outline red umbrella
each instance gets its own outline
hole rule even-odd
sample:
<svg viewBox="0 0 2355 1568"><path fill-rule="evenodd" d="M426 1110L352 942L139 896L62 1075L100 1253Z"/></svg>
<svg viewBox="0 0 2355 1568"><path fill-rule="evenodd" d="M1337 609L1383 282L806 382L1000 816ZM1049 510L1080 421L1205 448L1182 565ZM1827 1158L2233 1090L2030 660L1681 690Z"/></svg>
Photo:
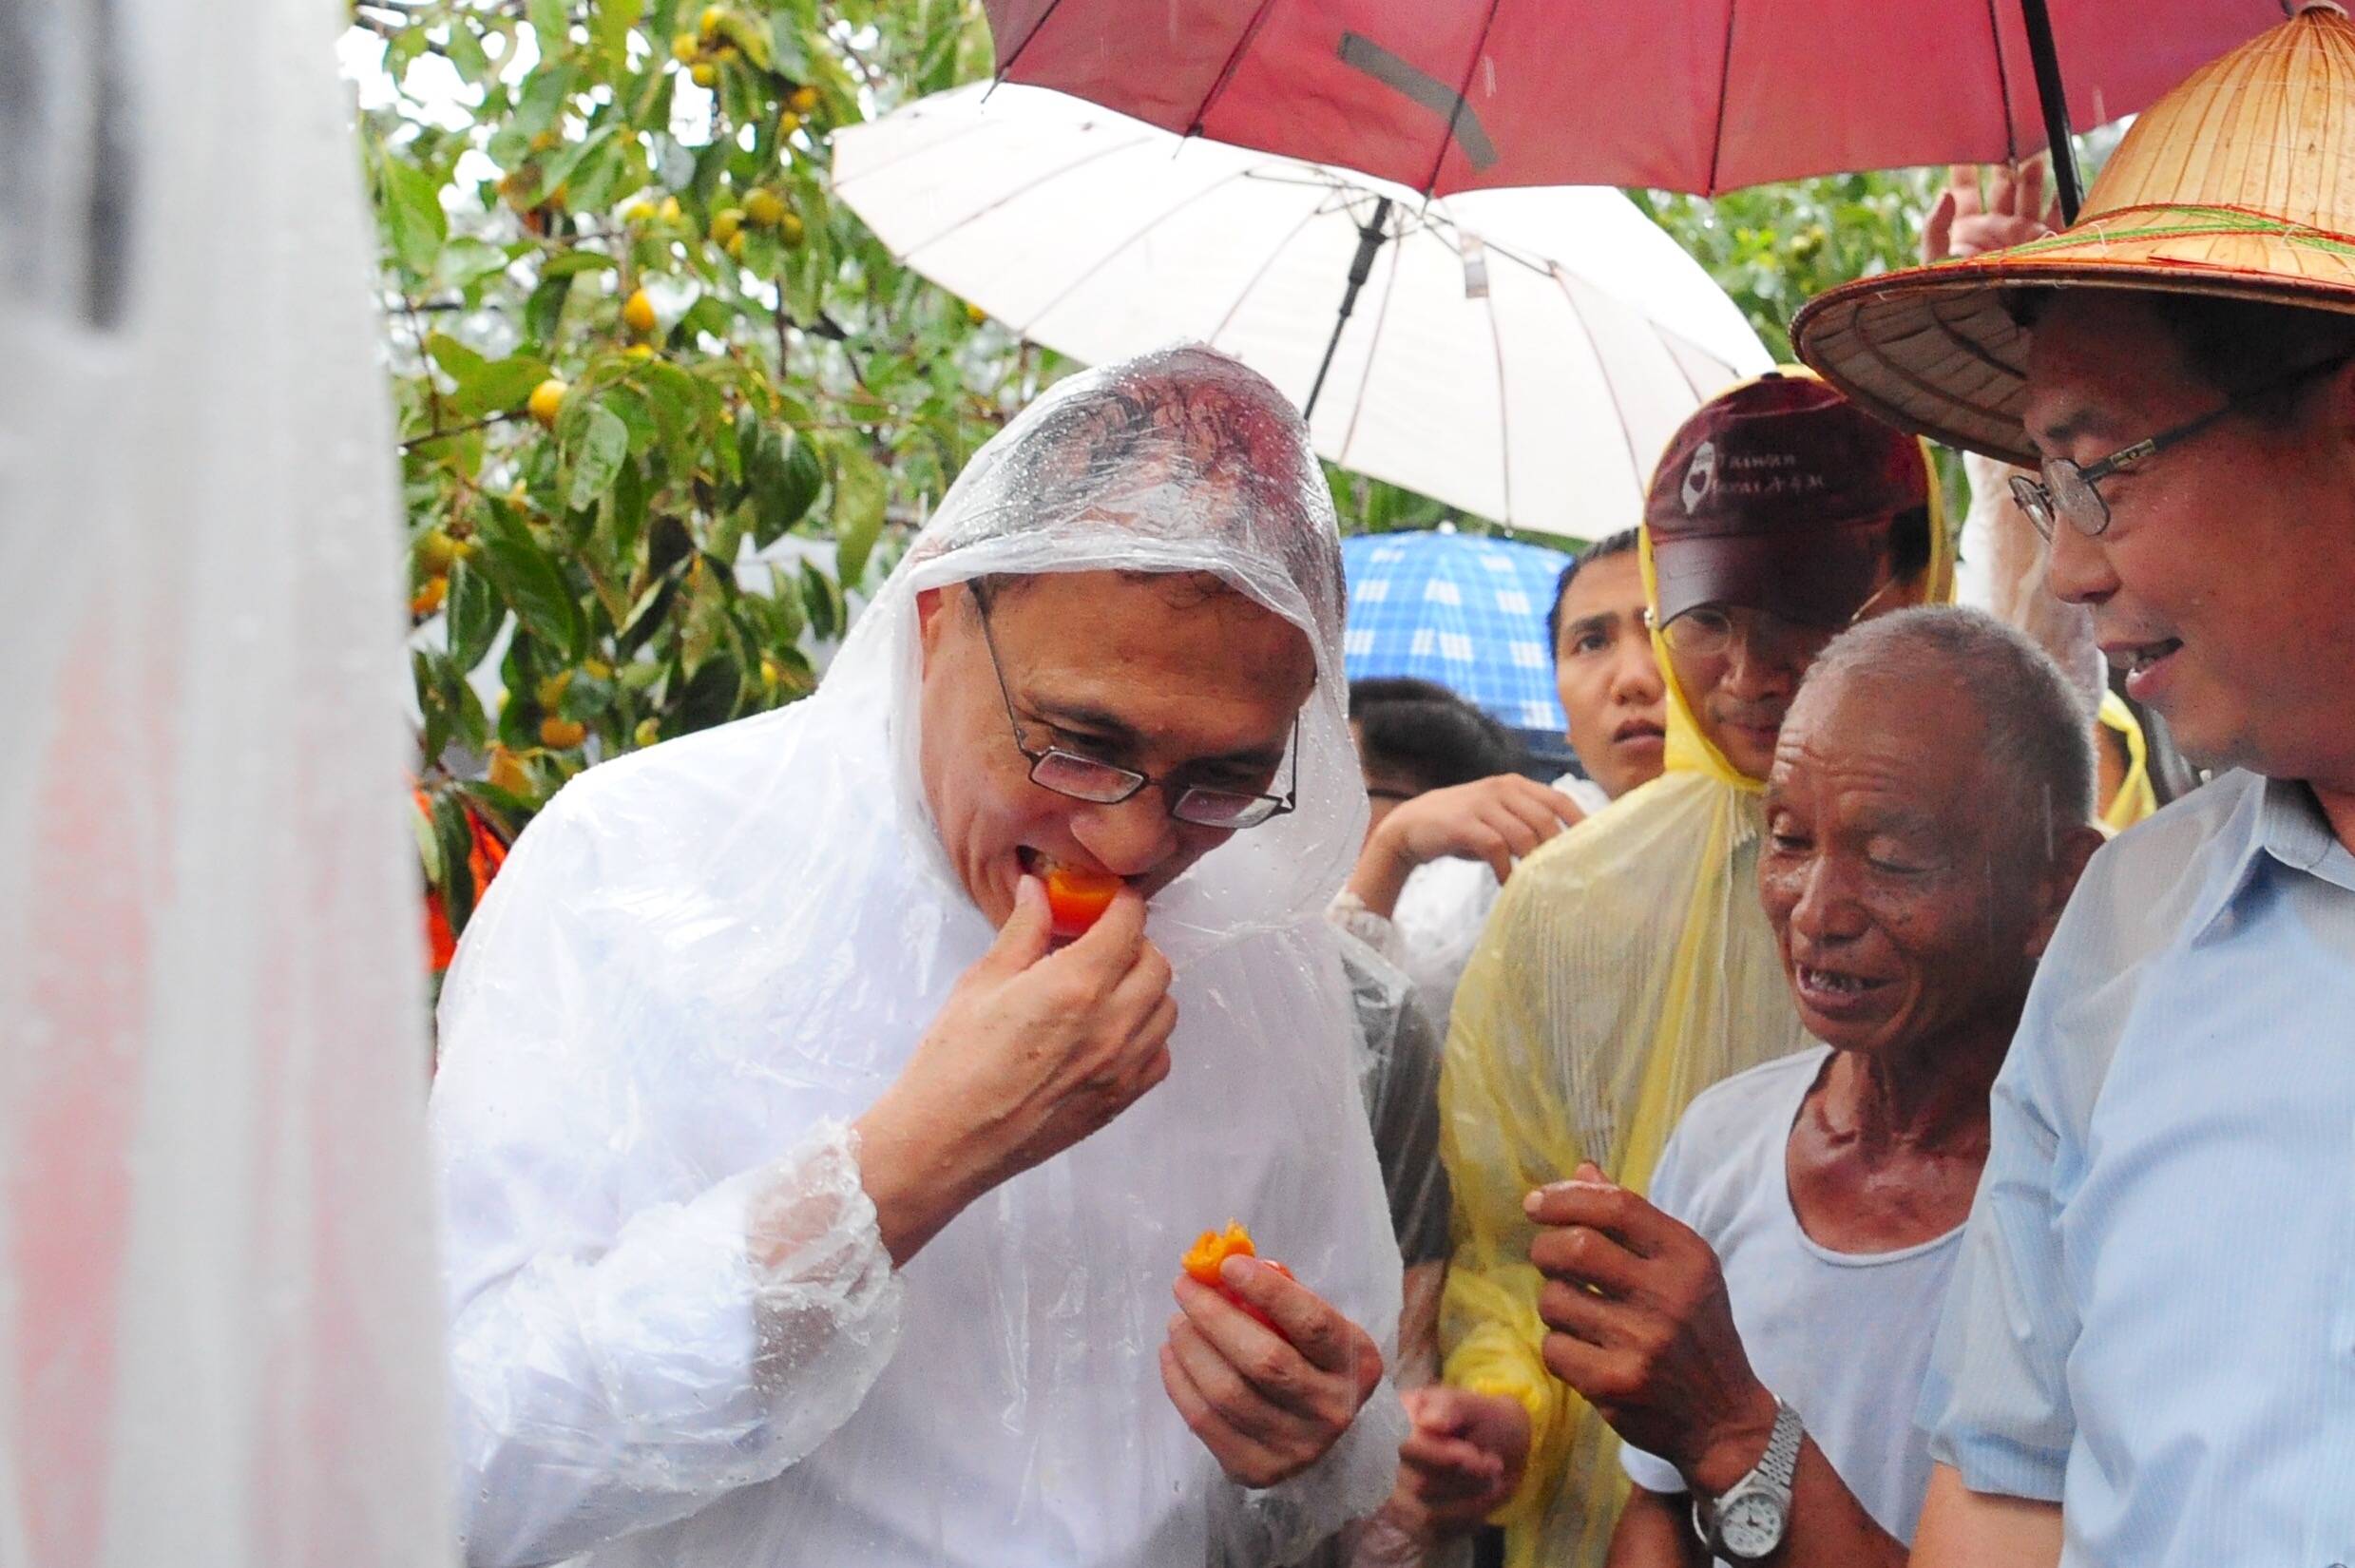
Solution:
<svg viewBox="0 0 2355 1568"><path fill-rule="evenodd" d="M2284 18L2282 0L987 0L1002 78L1060 88L1173 130L1364 171L1436 195L1486 186L1571 183L1655 187L1702 193L1824 173L1933 163L2016 162L2044 147L2065 67L2068 124L2080 130L2140 109L2200 65ZM2062 168L2063 207L2075 210L2074 169Z"/></svg>

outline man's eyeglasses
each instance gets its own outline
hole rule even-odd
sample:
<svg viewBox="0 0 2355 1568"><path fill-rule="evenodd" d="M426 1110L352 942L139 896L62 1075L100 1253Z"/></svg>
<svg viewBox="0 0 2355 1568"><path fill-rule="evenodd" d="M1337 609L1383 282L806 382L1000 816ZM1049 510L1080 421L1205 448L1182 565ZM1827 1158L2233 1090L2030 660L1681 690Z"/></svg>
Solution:
<svg viewBox="0 0 2355 1568"><path fill-rule="evenodd" d="M1710 659L1727 655L1737 642L1787 663L1813 659L1843 628L1795 623L1771 612L1744 606L1704 603L1675 617L1660 631L1672 649L1694 659ZM1846 622L1852 627L1899 582L1892 578L1872 593ZM1654 611L1644 610L1645 625L1654 625Z"/></svg>
<svg viewBox="0 0 2355 1568"><path fill-rule="evenodd" d="M2344 366L2353 355L2343 354L2300 368L2275 380L2237 395L2219 408L2174 428L2139 441L2091 464L2081 466L2067 459L2048 459L2041 464L2042 483L2017 474L2010 481L2015 499L2044 539L2052 540L2057 519L2064 519L2084 537L2100 538L2112 524L2112 512L2096 487L2099 481L2140 464L2159 452L2185 442L2252 402Z"/></svg>
<svg viewBox="0 0 2355 1568"><path fill-rule="evenodd" d="M1191 785L1178 787L1168 775L1158 778L1055 747L1034 748L1026 740L1023 725L1015 712L990 626L986 602L976 588L974 600L1017 749L1030 761L1030 781L1056 793L1094 804L1112 805L1126 801L1150 785L1161 790L1170 817L1193 825L1223 831L1249 829L1295 809L1299 742L1299 724L1296 718L1291 748L1291 776L1285 794L1278 796Z"/></svg>

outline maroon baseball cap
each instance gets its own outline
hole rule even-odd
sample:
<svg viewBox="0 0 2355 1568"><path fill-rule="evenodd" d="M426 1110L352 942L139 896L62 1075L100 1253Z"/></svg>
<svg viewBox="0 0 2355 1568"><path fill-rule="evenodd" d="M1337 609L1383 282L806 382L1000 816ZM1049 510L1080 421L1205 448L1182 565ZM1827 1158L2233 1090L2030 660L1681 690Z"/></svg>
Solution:
<svg viewBox="0 0 2355 1568"><path fill-rule="evenodd" d="M1703 603L1723 603L1764 610L1797 624L1846 625L1870 599L1887 563L1892 522L1901 513L1929 507L1930 476L1920 442L1875 419L1811 374L1772 373L1731 390L1705 405L1677 430L1653 478L1646 507L1661 623Z"/></svg>

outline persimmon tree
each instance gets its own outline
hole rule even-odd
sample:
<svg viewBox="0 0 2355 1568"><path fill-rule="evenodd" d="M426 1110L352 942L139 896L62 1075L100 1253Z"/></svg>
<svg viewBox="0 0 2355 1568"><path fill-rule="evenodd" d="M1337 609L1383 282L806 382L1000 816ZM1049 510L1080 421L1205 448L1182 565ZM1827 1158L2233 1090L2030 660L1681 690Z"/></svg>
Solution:
<svg viewBox="0 0 2355 1568"><path fill-rule="evenodd" d="M467 923L486 867L483 834L508 840L569 776L596 761L800 698L858 599L979 443L1060 367L894 261L827 189L828 132L988 70L986 26L970 0L358 0L354 24L381 39L383 71L401 90L363 116L362 136L381 229L384 290L409 526L418 736L418 831L438 948Z"/></svg>

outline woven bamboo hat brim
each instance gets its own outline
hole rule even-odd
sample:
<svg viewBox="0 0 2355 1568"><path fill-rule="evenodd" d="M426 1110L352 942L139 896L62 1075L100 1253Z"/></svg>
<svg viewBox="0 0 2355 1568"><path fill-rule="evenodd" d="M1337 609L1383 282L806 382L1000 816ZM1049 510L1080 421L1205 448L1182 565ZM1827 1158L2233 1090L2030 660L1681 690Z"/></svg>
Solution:
<svg viewBox="0 0 2355 1568"><path fill-rule="evenodd" d="M2005 310L2004 292L2031 286L2097 287L2225 296L2355 314L2355 27L2336 5L2318 3L2197 71L2140 116L2104 168L2077 224L2055 236L2002 251L1861 280L1823 294L1799 313L1791 334L1801 357L1856 402L1898 425L1949 444L2033 467L2039 458L2021 425L2029 334Z"/></svg>

